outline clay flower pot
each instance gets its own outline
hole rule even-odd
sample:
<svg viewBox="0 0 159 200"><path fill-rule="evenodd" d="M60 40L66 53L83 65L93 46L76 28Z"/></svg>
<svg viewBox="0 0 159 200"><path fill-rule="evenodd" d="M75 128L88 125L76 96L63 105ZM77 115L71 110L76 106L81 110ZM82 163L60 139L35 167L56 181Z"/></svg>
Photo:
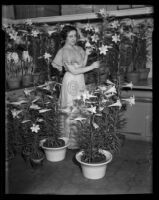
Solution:
<svg viewBox="0 0 159 200"><path fill-rule="evenodd" d="M100 179L104 177L106 173L107 164L111 162L112 158L112 154L108 151L104 150L100 150L100 152L106 156L106 161L101 163L102 162L98 163L86 163L82 161L81 160L81 156L83 155L83 151L78 152L76 155L76 159L81 165L83 174L85 178L92 179Z"/></svg>

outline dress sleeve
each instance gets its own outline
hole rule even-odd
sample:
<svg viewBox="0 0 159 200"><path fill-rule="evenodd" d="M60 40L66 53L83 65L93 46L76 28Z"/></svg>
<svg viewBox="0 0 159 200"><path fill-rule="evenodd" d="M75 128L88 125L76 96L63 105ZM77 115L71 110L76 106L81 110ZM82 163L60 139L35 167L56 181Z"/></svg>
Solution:
<svg viewBox="0 0 159 200"><path fill-rule="evenodd" d="M62 49L60 49L57 53L53 61L52 60L52 65L53 67L59 69L57 70L62 71L63 61Z"/></svg>

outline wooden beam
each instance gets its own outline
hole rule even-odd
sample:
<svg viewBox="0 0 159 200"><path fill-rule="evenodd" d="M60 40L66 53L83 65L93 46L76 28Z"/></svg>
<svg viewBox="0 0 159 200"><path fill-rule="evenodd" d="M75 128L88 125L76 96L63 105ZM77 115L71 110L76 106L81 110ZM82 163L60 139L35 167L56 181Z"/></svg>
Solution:
<svg viewBox="0 0 159 200"><path fill-rule="evenodd" d="M81 14L74 14L70 15L54 16L47 17L29 18L30 19L31 19L33 23L49 23L66 22L72 21L87 20L96 19L98 18L96 14L94 13L83 13ZM108 11L106 12L110 15L114 15L118 17L126 16L130 16L145 15L152 14L153 12L153 7L141 7L143 8L138 8L130 9L118 10ZM15 24L19 24L24 23L26 19L20 19L18 20L13 20L11 21Z"/></svg>

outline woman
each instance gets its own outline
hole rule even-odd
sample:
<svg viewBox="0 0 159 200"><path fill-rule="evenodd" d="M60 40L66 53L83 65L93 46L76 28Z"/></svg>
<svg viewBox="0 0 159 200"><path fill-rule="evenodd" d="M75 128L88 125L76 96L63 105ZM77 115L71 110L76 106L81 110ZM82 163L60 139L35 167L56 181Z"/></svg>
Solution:
<svg viewBox="0 0 159 200"><path fill-rule="evenodd" d="M97 61L90 65L91 66L86 66L88 56L91 52L91 50L87 48L85 52L82 48L82 47L76 45L77 39L77 31L75 27L68 25L67 25L63 28L62 33L61 33L65 42L64 46L58 51L52 63L52 66L60 70L61 72L62 68L63 65L66 71L66 72L63 78L61 91L59 99L59 101L61 109L66 109L70 110L73 105L73 99L77 97L79 95L85 90L85 86L84 73L92 70L99 67L99 62ZM70 135L69 118L68 117L64 119L65 123L65 136L70 137Z"/></svg>

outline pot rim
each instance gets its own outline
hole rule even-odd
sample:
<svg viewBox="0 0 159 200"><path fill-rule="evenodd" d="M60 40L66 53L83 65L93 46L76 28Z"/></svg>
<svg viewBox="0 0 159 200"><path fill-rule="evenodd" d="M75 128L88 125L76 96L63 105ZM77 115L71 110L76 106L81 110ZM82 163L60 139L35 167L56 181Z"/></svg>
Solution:
<svg viewBox="0 0 159 200"><path fill-rule="evenodd" d="M59 139L63 139L65 143L65 145L61 147L55 147L57 148L53 147L44 147L43 144L47 139L48 138L41 140L39 145L44 149L52 149L56 150L66 148L68 145L69 147L69 138L65 137L59 137Z"/></svg>
<svg viewBox="0 0 159 200"><path fill-rule="evenodd" d="M75 158L76 156L76 160L80 163L84 165L91 166L99 166L107 164L112 161L113 156L112 155L109 151L105 150L99 149L99 152L103 154L107 157L108 155L108 160L104 162L100 163L86 163L82 161L81 162L81 157L84 152L85 151L80 150L82 151L77 152Z"/></svg>

